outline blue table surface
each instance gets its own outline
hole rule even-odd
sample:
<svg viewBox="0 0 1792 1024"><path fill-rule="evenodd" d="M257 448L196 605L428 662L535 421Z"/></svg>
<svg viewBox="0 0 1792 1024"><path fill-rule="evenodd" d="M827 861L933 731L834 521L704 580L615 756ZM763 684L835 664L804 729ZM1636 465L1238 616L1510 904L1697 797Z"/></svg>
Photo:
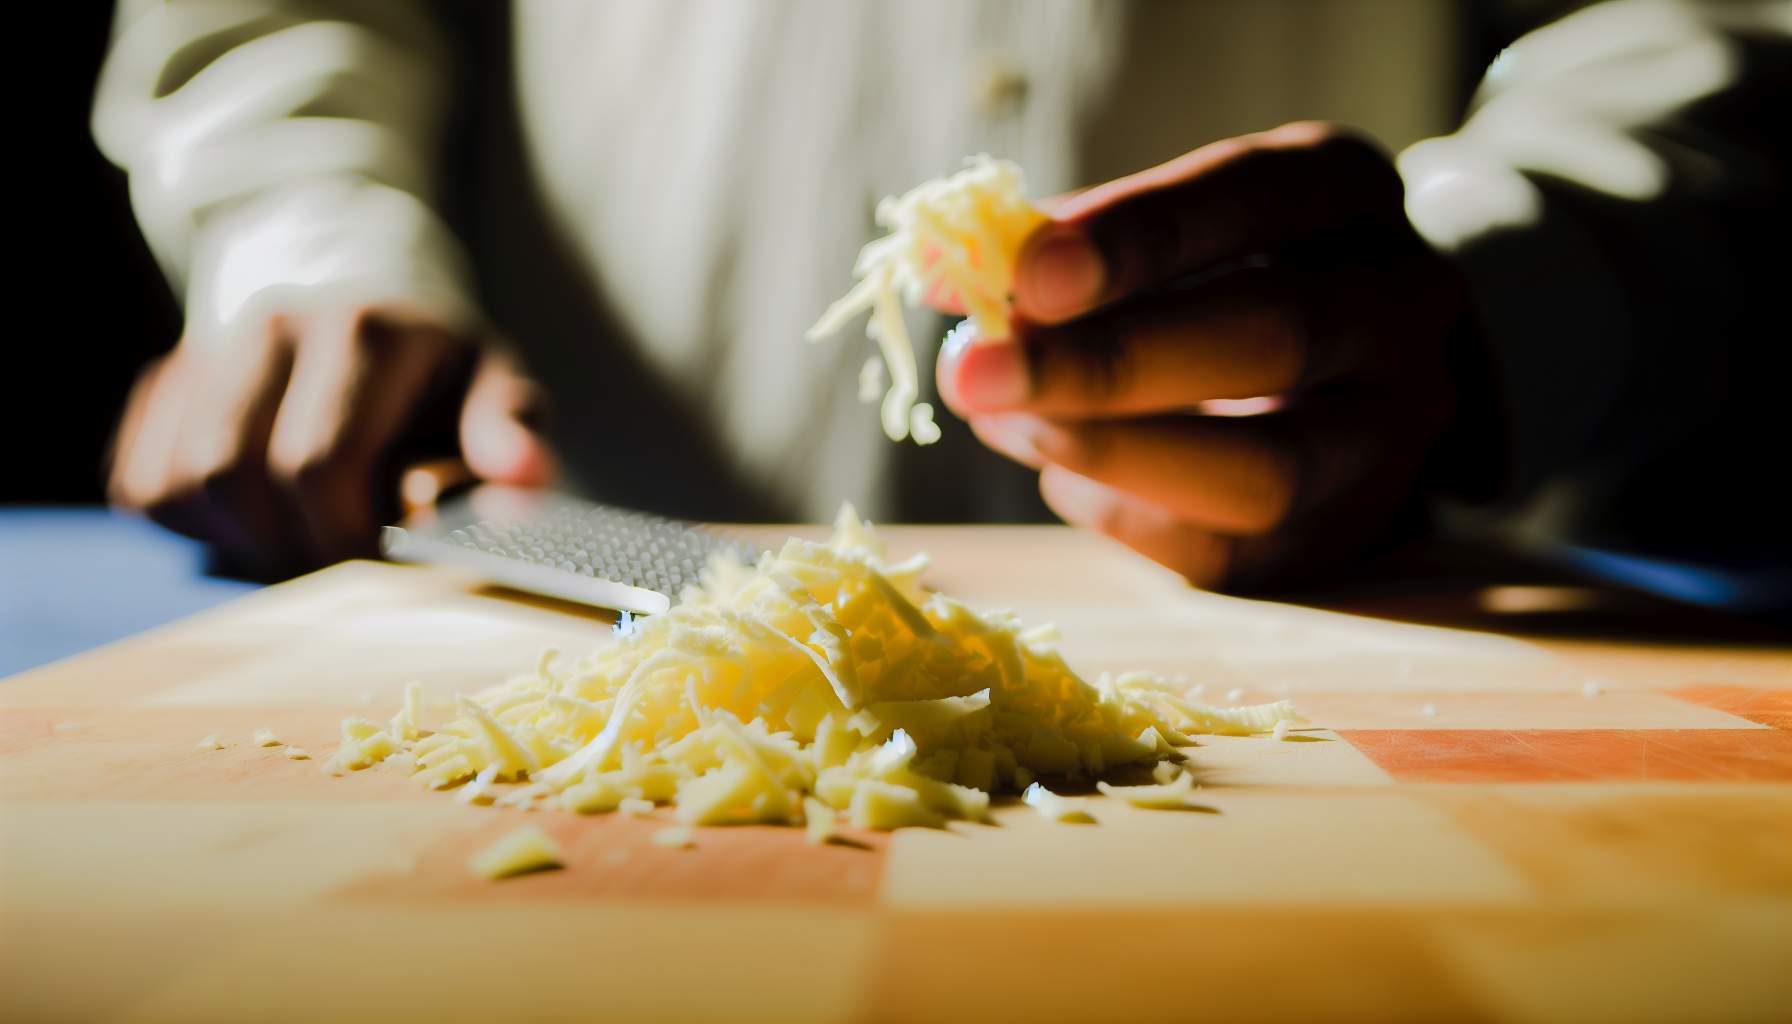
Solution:
<svg viewBox="0 0 1792 1024"><path fill-rule="evenodd" d="M255 589L257 584L207 575L204 547L143 520L99 507L0 506L0 678L190 615ZM1590 577L1696 605L1745 612L1792 607L1792 574L1776 566L1748 568L1701 566L1590 549L1557 548L1553 560Z"/></svg>
<svg viewBox="0 0 1792 1024"><path fill-rule="evenodd" d="M0 677L5 677L198 612L255 589L257 584L206 575L203 546L145 521L98 507L0 506Z"/></svg>

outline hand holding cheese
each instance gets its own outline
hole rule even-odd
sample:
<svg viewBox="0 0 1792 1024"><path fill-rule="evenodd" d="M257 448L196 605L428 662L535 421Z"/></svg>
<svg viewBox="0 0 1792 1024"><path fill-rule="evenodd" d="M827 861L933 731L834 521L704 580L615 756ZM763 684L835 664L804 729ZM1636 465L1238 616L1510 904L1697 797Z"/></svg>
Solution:
<svg viewBox="0 0 1792 1024"><path fill-rule="evenodd" d="M942 354L938 370L941 395L990 447L1041 470L1041 492L1064 519L1100 530L1205 585L1275 579L1345 557L1379 534L1411 491L1428 453L1454 415L1456 401L1445 342L1465 318L1466 300L1453 268L1423 244L1405 220L1402 185L1389 160L1371 145L1325 125L1293 124L1264 134L1221 141L1154 168L1069 196L1027 240L1014 263L1014 324L1006 337L960 329ZM1227 416L1226 400L1266 399L1267 415Z"/></svg>

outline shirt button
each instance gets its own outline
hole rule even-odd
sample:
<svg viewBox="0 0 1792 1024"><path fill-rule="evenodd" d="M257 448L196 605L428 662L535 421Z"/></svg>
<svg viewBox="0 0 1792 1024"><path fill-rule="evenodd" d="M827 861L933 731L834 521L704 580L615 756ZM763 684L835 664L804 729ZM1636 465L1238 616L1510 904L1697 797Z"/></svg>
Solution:
<svg viewBox="0 0 1792 1024"><path fill-rule="evenodd" d="M1005 59L993 58L985 61L974 79L975 98L983 114L991 118L1006 118L1018 114L1024 106L1029 89L1029 81L1023 70L1013 62Z"/></svg>

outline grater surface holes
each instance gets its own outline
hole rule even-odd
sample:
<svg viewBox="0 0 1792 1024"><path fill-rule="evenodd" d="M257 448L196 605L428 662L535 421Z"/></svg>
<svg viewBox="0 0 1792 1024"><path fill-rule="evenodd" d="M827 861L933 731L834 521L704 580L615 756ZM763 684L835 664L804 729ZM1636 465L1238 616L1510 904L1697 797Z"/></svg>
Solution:
<svg viewBox="0 0 1792 1024"><path fill-rule="evenodd" d="M514 521L487 519L467 523L444 533L439 539L451 545L591 578L608 580L651 590L675 598L687 584L695 583L713 553L722 552L750 562L759 554L755 547L708 531L691 524L624 509L573 500L555 500L528 518Z"/></svg>

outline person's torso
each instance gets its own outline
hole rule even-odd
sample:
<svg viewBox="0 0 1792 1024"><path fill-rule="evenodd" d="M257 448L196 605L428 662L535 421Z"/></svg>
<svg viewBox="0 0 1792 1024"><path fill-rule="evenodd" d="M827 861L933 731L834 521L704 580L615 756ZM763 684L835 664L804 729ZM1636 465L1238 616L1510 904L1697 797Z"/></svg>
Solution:
<svg viewBox="0 0 1792 1024"><path fill-rule="evenodd" d="M714 500L672 500L684 512L825 519L845 499L883 519L1031 518L1041 512L1027 472L1003 465L955 423L933 448L895 447L882 437L874 407L856 402L858 370L869 350L857 326L825 345L805 344L802 331L848 286L856 250L877 233L871 215L876 199L956 169L965 155L986 151L1021 163L1037 196L1135 171L1216 139L1310 116L1355 122L1395 147L1448 127L1448 8L1431 0L1228 0L1109 3L1096 0L760 0L536 1L514 7L512 53L525 169L609 325L588 335L631 352L603 365L638 382L607 380L610 393L657 395L602 443L589 437L581 477L607 496L655 503L649 459L616 459L615 445L662 445L669 473L680 468L684 436L716 457ZM917 313L910 320L928 387L940 319ZM592 392L574 372L548 381L563 412ZM676 404L687 426L663 438L640 416ZM582 431L603 429L603 409L575 409ZM525 268L507 276L509 289L530 289ZM481 258L528 262L529 252L494 252Z"/></svg>

